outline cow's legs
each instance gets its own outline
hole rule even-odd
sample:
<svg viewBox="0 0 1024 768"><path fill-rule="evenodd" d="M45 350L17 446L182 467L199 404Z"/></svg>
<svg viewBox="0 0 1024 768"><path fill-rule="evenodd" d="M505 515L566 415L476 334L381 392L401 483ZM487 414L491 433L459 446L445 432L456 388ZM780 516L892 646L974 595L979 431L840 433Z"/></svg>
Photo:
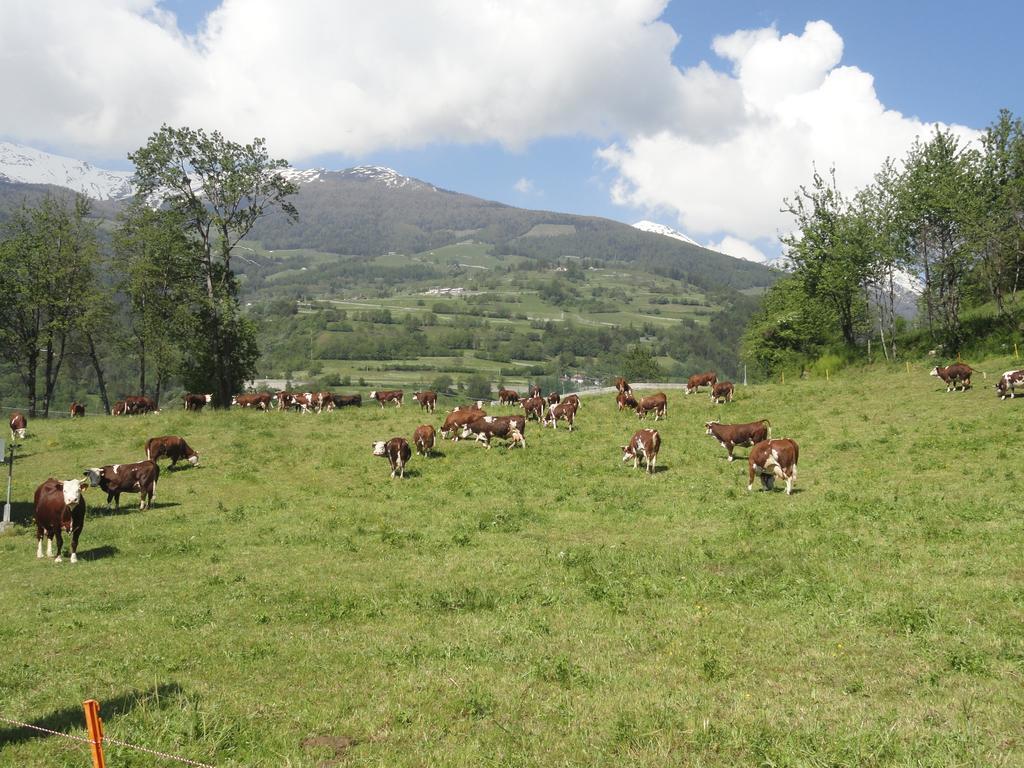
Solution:
<svg viewBox="0 0 1024 768"><path fill-rule="evenodd" d="M42 544L43 534L42 530L37 528L37 558L41 559L44 555L43 554Z"/></svg>
<svg viewBox="0 0 1024 768"><path fill-rule="evenodd" d="M77 547L80 535L84 525L78 525L72 529L71 542L70 546L71 548L70 563L77 563Z"/></svg>
<svg viewBox="0 0 1024 768"><path fill-rule="evenodd" d="M57 528L55 535L56 537L56 554L54 562L62 562L62 555L63 539L62 535L61 528Z"/></svg>

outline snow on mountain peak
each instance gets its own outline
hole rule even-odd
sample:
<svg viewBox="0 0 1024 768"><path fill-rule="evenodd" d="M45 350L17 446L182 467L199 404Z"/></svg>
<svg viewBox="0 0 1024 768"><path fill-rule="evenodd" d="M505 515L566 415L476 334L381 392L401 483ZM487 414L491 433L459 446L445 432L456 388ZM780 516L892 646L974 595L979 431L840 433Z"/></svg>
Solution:
<svg viewBox="0 0 1024 768"><path fill-rule="evenodd" d="M133 174L129 171L112 171L96 168L87 162L51 154L27 146L0 141L0 181L36 184L49 184L69 188L98 200L119 199L133 195L131 180Z"/></svg>
<svg viewBox="0 0 1024 768"><path fill-rule="evenodd" d="M668 226L647 220L635 222L632 226L642 231L658 234L676 239L693 245L700 246L698 242L686 235Z"/></svg>
<svg viewBox="0 0 1024 768"><path fill-rule="evenodd" d="M348 169L342 172L347 176L359 179L381 183L390 188L403 188L407 187L424 189L437 190L433 185L405 176L390 168L379 166L364 165Z"/></svg>

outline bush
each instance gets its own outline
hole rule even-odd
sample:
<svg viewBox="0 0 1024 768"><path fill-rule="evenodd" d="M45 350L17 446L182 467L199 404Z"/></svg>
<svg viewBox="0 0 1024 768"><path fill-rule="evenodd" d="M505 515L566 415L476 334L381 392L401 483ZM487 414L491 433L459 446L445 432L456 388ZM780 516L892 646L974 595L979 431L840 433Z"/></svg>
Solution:
<svg viewBox="0 0 1024 768"><path fill-rule="evenodd" d="M835 373L845 365L844 359L833 353L825 353L809 366L809 370L813 375L824 377L827 371L830 373Z"/></svg>
<svg viewBox="0 0 1024 768"><path fill-rule="evenodd" d="M490 381L484 374L476 373L469 376L465 381L465 390L469 396L475 399L479 399L490 400L492 396L492 390Z"/></svg>

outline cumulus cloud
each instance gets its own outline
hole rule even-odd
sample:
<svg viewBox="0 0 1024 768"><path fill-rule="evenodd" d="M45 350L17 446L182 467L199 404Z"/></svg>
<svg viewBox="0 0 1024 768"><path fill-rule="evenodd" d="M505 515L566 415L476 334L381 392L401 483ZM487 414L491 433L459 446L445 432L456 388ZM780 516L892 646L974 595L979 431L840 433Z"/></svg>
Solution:
<svg viewBox="0 0 1024 768"><path fill-rule="evenodd" d="M533 181L524 177L520 177L512 187L518 192L524 194L529 194L535 192L535 186Z"/></svg>
<svg viewBox="0 0 1024 768"><path fill-rule="evenodd" d="M699 234L724 233L747 240L772 237L792 225L780 210L783 199L811 177L813 164L823 171L834 165L840 187L848 192L868 184L886 156L902 157L916 136L927 136L932 127L883 106L878 100L871 75L855 67L840 66L843 47L842 38L825 21L808 22L801 35L781 35L774 27L736 32L713 40L713 50L732 65L724 87L741 94L741 116L729 130L724 126L712 139L677 126L640 133L604 148L599 154L618 175L611 192L616 203L675 214L684 230ZM962 126L950 126L965 140L974 140L978 133Z"/></svg>
<svg viewBox="0 0 1024 768"><path fill-rule="evenodd" d="M769 259L763 251L751 243L731 235L727 235L716 242L709 242L706 247L710 249L736 258L759 263L768 263Z"/></svg>
<svg viewBox="0 0 1024 768"><path fill-rule="evenodd" d="M300 158L330 152L358 154L381 149L414 148L431 143L498 142L515 150L540 137L558 135L631 136L651 125L695 123L695 109L726 111L739 106L709 69L682 73L669 61L678 38L671 26L658 20L668 0L526 0L512 4L503 0L402 0L374 5L348 0L222 0L195 37L185 37L156 0L27 0L0 4L0 86L5 94L0 133L14 139L113 152L132 150L163 122L220 129L234 138L266 136L274 153Z"/></svg>

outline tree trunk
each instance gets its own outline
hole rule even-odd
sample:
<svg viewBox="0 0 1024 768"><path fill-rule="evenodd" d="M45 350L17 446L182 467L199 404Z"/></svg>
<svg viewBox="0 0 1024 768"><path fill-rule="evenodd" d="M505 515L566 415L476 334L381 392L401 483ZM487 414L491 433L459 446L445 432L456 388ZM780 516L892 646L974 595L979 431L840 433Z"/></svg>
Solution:
<svg viewBox="0 0 1024 768"><path fill-rule="evenodd" d="M139 360L140 364L139 379L139 394L145 397L146 393L146 346L144 338L140 335L138 336L139 348Z"/></svg>
<svg viewBox="0 0 1024 768"><path fill-rule="evenodd" d="M48 418L51 396L52 392L51 387L53 363L53 338L51 333L46 342L44 378L44 398L43 400L44 418Z"/></svg>
<svg viewBox="0 0 1024 768"><path fill-rule="evenodd" d="M91 333L87 333L86 336L90 358L96 374L98 387L106 416L111 414L111 409L102 368Z"/></svg>
<svg viewBox="0 0 1024 768"><path fill-rule="evenodd" d="M37 348L33 346L33 353L28 356L25 380L27 390L29 415L34 418L37 414L37 397L36 399L37 381L38 353Z"/></svg>
<svg viewBox="0 0 1024 768"><path fill-rule="evenodd" d="M54 393L56 384L65 354L66 344L66 334L62 331L59 335L59 349L55 359L52 352L52 348L48 347L47 371L45 385L45 416L48 416Z"/></svg>
<svg viewBox="0 0 1024 768"><path fill-rule="evenodd" d="M154 394L154 399L159 406L161 392L163 380L162 372L158 368L156 376L156 382Z"/></svg>

